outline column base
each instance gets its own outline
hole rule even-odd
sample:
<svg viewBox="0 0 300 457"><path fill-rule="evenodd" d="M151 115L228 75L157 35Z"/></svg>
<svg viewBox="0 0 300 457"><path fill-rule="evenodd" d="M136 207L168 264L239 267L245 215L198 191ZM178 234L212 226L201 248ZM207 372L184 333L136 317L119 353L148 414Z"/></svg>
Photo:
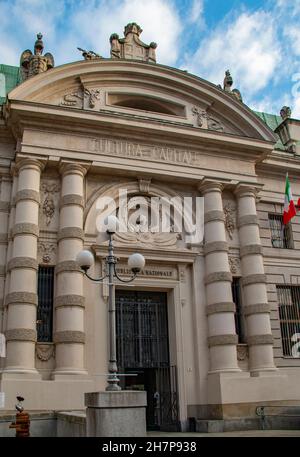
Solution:
<svg viewBox="0 0 300 457"><path fill-rule="evenodd" d="M21 379L31 380L30 379L36 380L40 380L41 378L41 374L35 369L29 370L25 368L17 368L11 367L13 368L8 368L3 370L0 374L0 379L2 380L17 379L15 380Z"/></svg>
<svg viewBox="0 0 300 457"><path fill-rule="evenodd" d="M259 377L266 376L270 376L270 374L274 375L279 374L279 371L277 367L275 365L274 367L264 368L252 369L254 370L249 369L251 378L252 377L256 377L261 376Z"/></svg>
<svg viewBox="0 0 300 457"><path fill-rule="evenodd" d="M88 372L85 370L56 370L52 373L51 378L53 380L65 380L68 378L73 379L71 380L82 379L86 380L88 376Z"/></svg>

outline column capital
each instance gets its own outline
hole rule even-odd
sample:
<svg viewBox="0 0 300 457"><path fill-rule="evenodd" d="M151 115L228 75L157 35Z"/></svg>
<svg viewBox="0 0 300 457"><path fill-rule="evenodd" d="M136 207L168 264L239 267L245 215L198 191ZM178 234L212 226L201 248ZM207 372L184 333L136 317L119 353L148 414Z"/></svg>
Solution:
<svg viewBox="0 0 300 457"><path fill-rule="evenodd" d="M25 169L34 169L40 172L41 173L45 167L46 163L44 160L41 160L29 157L17 157L15 168L14 167L13 173L15 174Z"/></svg>
<svg viewBox="0 0 300 457"><path fill-rule="evenodd" d="M240 183L238 184L237 184L234 190L234 192L237 196L238 197L244 197L246 196L256 198L262 187L262 185L258 184L252 184Z"/></svg>
<svg viewBox="0 0 300 457"><path fill-rule="evenodd" d="M204 178L199 184L198 186L198 190L204 195L207 193L212 192L219 192L221 193L224 187L224 184L218 180L216 180Z"/></svg>
<svg viewBox="0 0 300 457"><path fill-rule="evenodd" d="M85 176L88 170L89 166L89 164L79 163L73 162L61 161L60 165L59 166L59 171L61 175L65 176L69 174L78 174L82 176L83 177Z"/></svg>

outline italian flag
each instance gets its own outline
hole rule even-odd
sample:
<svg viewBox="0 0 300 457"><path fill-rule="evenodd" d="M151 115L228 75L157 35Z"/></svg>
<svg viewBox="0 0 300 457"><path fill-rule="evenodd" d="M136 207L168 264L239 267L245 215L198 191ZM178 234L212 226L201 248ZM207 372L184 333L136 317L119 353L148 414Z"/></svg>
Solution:
<svg viewBox="0 0 300 457"><path fill-rule="evenodd" d="M283 219L283 223L284 225L288 223L296 214L296 210L292 195L290 183L288 177L288 173L286 176L285 194L284 205Z"/></svg>

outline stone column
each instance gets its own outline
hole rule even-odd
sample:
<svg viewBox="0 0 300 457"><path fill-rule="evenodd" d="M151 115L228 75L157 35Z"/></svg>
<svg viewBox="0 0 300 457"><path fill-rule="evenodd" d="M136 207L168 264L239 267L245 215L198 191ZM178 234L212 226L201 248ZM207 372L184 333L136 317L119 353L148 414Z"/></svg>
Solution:
<svg viewBox="0 0 300 457"><path fill-rule="evenodd" d="M56 366L53 376L55 380L68 375L86 375L84 364L84 345L85 341L84 324L83 274L75 261L77 253L83 249L84 234L83 229L83 204L85 168L79 164L65 163L60 168L62 176L62 185L60 207L60 229L58 235L58 262L56 268L55 326L54 341L56 345Z"/></svg>
<svg viewBox="0 0 300 457"><path fill-rule="evenodd" d="M17 192L15 198L15 220L12 231L12 240L11 257L7 265L7 269L10 273L9 292L6 296L6 304L8 308L6 336L7 344L7 356L4 374L20 374L32 377L40 377L35 368L36 317L37 299L37 245L38 231L40 177L43 165L39 160L24 158L16 165L19 172Z"/></svg>
<svg viewBox="0 0 300 457"><path fill-rule="evenodd" d="M204 180L199 189L204 197L204 237L205 241L204 248L206 275L205 279L206 289L207 305L206 310L208 318L208 343L210 350L210 373L239 371L237 360L237 347L238 338L235 331L235 321L234 317L235 307L232 297L231 284L232 278L228 258L228 247L224 222L224 215L222 201L222 184L216 182Z"/></svg>
<svg viewBox="0 0 300 457"><path fill-rule="evenodd" d="M247 340L249 347L249 367L251 372L257 372L277 369L274 365L273 350L273 339L271 331L270 312L267 296L266 279L264 268L258 221L256 209L256 188L238 184L236 191L238 203L238 224L240 244L240 251L242 275L243 295L243 307L247 325Z"/></svg>

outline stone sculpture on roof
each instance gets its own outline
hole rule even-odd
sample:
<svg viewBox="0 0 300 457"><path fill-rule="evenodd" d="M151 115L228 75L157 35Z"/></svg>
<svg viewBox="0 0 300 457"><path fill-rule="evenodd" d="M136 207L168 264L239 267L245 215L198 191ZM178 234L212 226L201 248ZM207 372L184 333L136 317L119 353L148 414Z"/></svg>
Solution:
<svg viewBox="0 0 300 457"><path fill-rule="evenodd" d="M287 106L283 106L280 111L280 115L283 120L284 120L291 117L291 108Z"/></svg>
<svg viewBox="0 0 300 457"><path fill-rule="evenodd" d="M231 88L233 84L233 80L229 70L226 70L223 85L223 90L231 95L235 96L238 100L242 102L242 98L241 93L238 89L231 89Z"/></svg>
<svg viewBox="0 0 300 457"><path fill-rule="evenodd" d="M21 55L20 59L21 79L23 81L33 76L44 72L54 67L54 59L52 53L47 53L43 56L44 45L42 39L43 35L40 33L37 34L37 39L34 46L34 53L28 49L24 51Z"/></svg>
<svg viewBox="0 0 300 457"><path fill-rule="evenodd" d="M119 35L115 33L110 36L111 52L111 58L116 59L122 58L125 59L132 59L145 61L155 63L156 61L156 55L155 50L158 44L152 42L148 45L142 42L139 37L142 32L141 26L133 22L126 25L124 31L124 38L119 38Z"/></svg>

